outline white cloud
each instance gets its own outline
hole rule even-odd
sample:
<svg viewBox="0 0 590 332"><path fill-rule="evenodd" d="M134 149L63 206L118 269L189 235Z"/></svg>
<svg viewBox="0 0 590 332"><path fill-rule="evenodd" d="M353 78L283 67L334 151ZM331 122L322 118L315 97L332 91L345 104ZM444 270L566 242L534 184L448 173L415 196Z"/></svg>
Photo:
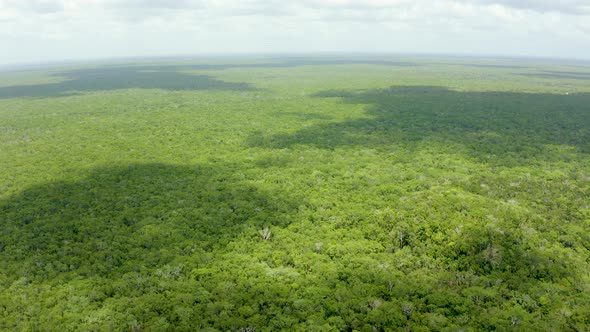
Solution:
<svg viewBox="0 0 590 332"><path fill-rule="evenodd" d="M587 0L463 0L481 4L497 5L501 5L512 8L529 10L543 12L560 12L565 14L586 15L590 14L590 8Z"/></svg>
<svg viewBox="0 0 590 332"><path fill-rule="evenodd" d="M7 51L0 52L0 63L69 58L86 58L123 56L239 52L303 52L308 51L470 53L574 57L590 58L590 14L586 14L584 4L587 0L538 1L528 0L307 0L175 0L0 0L0 48Z"/></svg>
<svg viewBox="0 0 590 332"><path fill-rule="evenodd" d="M0 8L2 11L7 10L15 10L36 13L41 14L59 12L64 10L64 1L56 0L21 0L23 1L15 0L2 0L0 3Z"/></svg>
<svg viewBox="0 0 590 332"><path fill-rule="evenodd" d="M105 2L106 7L110 6L122 8L139 9L184 9L198 7L202 5L201 1L195 0L177 0L173 1L165 0L111 0Z"/></svg>

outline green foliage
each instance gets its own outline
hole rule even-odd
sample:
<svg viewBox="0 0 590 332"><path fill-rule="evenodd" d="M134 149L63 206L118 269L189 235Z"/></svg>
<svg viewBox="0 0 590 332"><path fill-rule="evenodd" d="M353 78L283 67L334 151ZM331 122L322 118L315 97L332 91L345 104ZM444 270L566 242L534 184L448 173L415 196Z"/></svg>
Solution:
<svg viewBox="0 0 590 332"><path fill-rule="evenodd" d="M590 89L586 84L587 68L563 65L498 61L362 58L330 59L249 59L230 63L144 64L17 73L0 76L0 265L0 330L258 331L519 330L584 331L590 326L590 157Z"/></svg>

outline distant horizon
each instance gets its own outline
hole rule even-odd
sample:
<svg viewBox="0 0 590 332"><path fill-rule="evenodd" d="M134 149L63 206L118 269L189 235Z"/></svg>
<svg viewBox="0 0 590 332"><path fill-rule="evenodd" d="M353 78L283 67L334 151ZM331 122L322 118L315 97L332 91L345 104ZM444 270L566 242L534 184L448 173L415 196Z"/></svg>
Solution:
<svg viewBox="0 0 590 332"><path fill-rule="evenodd" d="M345 58L368 57L416 58L427 59L468 59L478 61L492 60L509 61L558 62L556 63L590 65L590 59L585 58L538 56L499 54L441 53L369 52L335 52L273 52L213 53L185 54L124 56L77 58L54 59L45 61L31 61L0 63L0 71L7 71L30 70L57 67L61 65L84 64L95 64L100 63L109 64L150 61L164 62L171 60L182 60L227 59L243 60L247 58L256 59L282 59L292 57L310 58L319 57L341 57Z"/></svg>

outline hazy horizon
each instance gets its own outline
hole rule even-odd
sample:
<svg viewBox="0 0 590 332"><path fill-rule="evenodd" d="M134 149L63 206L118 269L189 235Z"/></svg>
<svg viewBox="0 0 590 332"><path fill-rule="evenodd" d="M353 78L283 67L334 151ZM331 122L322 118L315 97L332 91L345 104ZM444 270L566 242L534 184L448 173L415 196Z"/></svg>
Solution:
<svg viewBox="0 0 590 332"><path fill-rule="evenodd" d="M279 62L291 58L312 59L316 58L371 59L387 58L401 60L423 60L441 61L448 60L452 65L454 60L465 60L474 62L497 61L508 63L526 62L531 63L553 63L565 65L582 66L590 65L590 59L537 56L501 55L477 54L446 54L424 53L369 53L331 52L317 52L315 53L223 53L162 55L158 56L147 55L91 58L68 58L44 61L17 62L0 64L0 72L57 68L61 66L94 65L124 65L132 63L163 63L179 61L212 61L222 63L242 62L249 59L258 61L263 60L275 61Z"/></svg>
<svg viewBox="0 0 590 332"><path fill-rule="evenodd" d="M466 56L516 58L549 58L579 60L590 60L590 5L582 0L553 1L513 0L416 0L343 0L239 1L185 0L173 2L157 0L0 0L0 66L72 61L91 61L109 59L171 57L202 57L213 56L302 54L419 55Z"/></svg>

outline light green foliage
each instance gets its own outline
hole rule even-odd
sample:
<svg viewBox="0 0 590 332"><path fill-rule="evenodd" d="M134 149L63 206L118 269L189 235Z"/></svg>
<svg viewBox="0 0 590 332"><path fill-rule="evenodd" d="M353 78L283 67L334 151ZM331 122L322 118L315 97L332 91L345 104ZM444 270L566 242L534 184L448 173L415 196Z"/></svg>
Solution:
<svg viewBox="0 0 590 332"><path fill-rule="evenodd" d="M0 330L257 331L493 330L584 331L590 326L590 69L580 64L528 62L514 60L357 58L213 59L182 63L136 64L0 73Z"/></svg>

